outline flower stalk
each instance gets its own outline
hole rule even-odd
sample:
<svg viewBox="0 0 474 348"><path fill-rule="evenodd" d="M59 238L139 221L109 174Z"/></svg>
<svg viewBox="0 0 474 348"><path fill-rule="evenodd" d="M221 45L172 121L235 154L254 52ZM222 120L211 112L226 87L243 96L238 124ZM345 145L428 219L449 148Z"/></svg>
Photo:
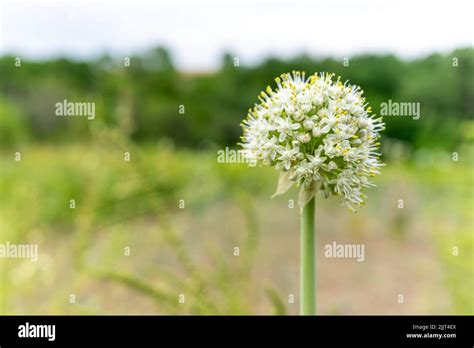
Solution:
<svg viewBox="0 0 474 348"><path fill-rule="evenodd" d="M300 225L300 315L315 315L316 311L315 264L315 198L313 197L303 208L300 217L301 224Z"/></svg>
<svg viewBox="0 0 474 348"><path fill-rule="evenodd" d="M259 102L250 110L242 123L243 133L241 145L242 153L251 166L262 165L273 166L279 173L278 184L273 197L284 194L294 185L299 189L298 202L301 211L300 244L301 251L300 260L300 312L304 315L314 315L316 311L315 266L315 197L339 196L350 211L354 212L365 203L366 196L365 189L376 186L370 179L380 173L380 168L385 165L380 161L379 143L380 133L385 127L382 118L374 114L366 101L361 88L342 81L333 74L323 73L316 73L307 78L304 72L294 71L275 78L276 88L269 86L259 96Z"/></svg>

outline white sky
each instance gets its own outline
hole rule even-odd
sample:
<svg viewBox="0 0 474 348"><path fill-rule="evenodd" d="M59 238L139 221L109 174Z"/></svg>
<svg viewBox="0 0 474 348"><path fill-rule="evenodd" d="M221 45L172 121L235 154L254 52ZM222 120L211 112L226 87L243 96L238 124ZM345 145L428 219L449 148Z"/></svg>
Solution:
<svg viewBox="0 0 474 348"><path fill-rule="evenodd" d="M435 51L444 52L460 46L469 46L473 44L472 23L474 1L371 0L367 1L332 0L318 1L267 1L263 0L217 1L147 1L143 0L115 1L97 1L82 0L46 1L0 0L0 54L9 53L36 58L64 55L79 58L88 58L106 52L125 56L157 44L162 44L169 48L178 67L187 70L205 70L214 68L220 63L223 50L229 50L239 57L241 64L253 63L273 54L282 57L290 57L304 52L314 56L334 56L343 57L363 52L392 52L404 57L414 57Z"/></svg>

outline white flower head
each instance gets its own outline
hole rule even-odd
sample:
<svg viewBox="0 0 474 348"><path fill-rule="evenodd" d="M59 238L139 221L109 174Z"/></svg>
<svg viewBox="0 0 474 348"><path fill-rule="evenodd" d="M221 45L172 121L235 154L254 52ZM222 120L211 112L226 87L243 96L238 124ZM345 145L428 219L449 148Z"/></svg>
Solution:
<svg viewBox="0 0 474 348"><path fill-rule="evenodd" d="M242 142L243 152L252 163L273 166L281 172L276 194L282 194L294 184L300 187L299 203L301 208L319 192L325 196L338 195L342 197L345 204L352 212L364 203L365 194L361 191L365 188L375 186L368 178L380 173L379 168L384 165L380 162L378 153L380 133L384 128L383 118L372 115L360 88L340 81L340 77L335 78L333 74L321 73L305 78L305 72L294 71L276 78L277 87L274 91L269 85L259 98L260 102L253 107L242 124L243 130Z"/></svg>

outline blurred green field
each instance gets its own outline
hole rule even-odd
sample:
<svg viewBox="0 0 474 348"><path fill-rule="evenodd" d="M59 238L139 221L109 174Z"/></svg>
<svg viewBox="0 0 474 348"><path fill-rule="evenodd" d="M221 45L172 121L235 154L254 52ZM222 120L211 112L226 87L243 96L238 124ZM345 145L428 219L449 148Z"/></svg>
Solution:
<svg viewBox="0 0 474 348"><path fill-rule="evenodd" d="M249 168L243 164L219 164L216 153L209 150L201 152L175 148L166 141L136 145L118 132L102 129L88 142L48 145L32 144L2 150L0 162L0 218L1 240L13 243L38 243L39 259L36 263L26 259L0 259L0 314L7 314L293 314L298 314L299 208L289 208L289 199L296 199L296 191L271 200L278 174L270 168ZM410 161L393 158L376 180L378 187L368 191L367 205L353 215L335 199L318 198L316 215L318 314L474 314L473 197L472 146L465 145L459 153L459 161L453 162L449 153L425 153ZM365 261L323 258L324 245L332 242L365 244ZM131 161L124 161L124 152L130 152ZM68 207L71 199L76 201L75 210ZM21 161L15 161L15 152L21 152ZM453 256L453 247L459 247L459 256ZM404 209L398 209L399 199L403 199ZM403 293L404 303L398 303L398 295ZM239 256L234 255L235 247L239 248Z"/></svg>

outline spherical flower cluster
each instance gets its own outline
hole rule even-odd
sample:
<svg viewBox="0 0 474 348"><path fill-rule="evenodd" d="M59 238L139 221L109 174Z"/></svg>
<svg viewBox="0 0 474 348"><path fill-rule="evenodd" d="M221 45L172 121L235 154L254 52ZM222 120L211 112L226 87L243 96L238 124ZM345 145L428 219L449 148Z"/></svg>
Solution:
<svg viewBox="0 0 474 348"><path fill-rule="evenodd" d="M362 192L364 188L375 186L368 178L380 173L379 168L384 165L379 160L378 146L379 132L385 128L382 119L370 114L372 109L367 106L360 87L341 82L339 76L336 80L333 74L315 74L306 79L304 73L295 72L291 74L284 74L276 79L277 89L273 90L269 85L259 98L260 102L250 109L247 117L243 122L242 153L251 165L270 165L281 171L276 194L282 194L295 184L300 187L299 203L302 208L319 191L326 197L333 195L342 196L345 204L351 211L363 204L366 195Z"/></svg>

